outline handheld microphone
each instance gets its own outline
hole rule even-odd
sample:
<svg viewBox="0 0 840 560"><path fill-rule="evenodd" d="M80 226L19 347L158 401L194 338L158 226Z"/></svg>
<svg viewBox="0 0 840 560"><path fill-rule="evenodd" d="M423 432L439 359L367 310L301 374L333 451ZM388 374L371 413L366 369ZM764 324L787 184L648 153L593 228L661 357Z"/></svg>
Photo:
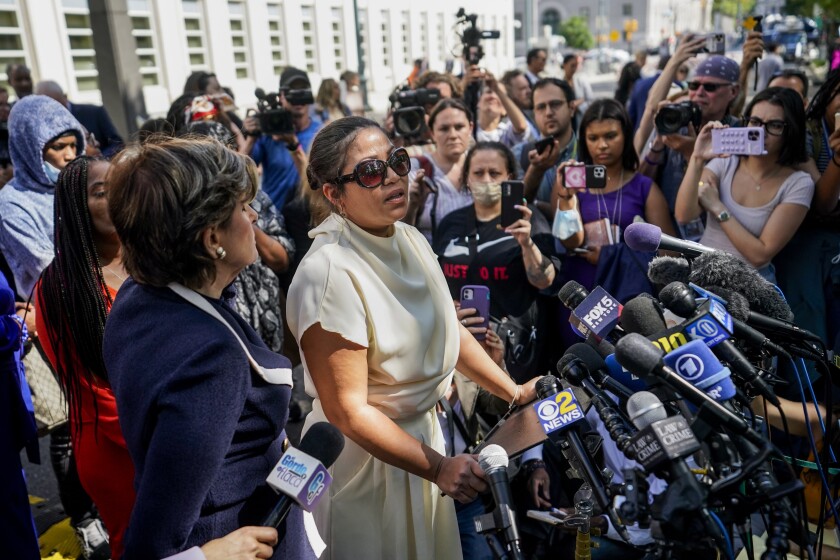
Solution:
<svg viewBox="0 0 840 560"><path fill-rule="evenodd" d="M492 513L476 517L474 521L477 533L485 533L495 529L501 535L505 548L513 560L522 560L523 556L519 546L520 537L516 523L515 514L507 470L509 461L508 455L500 445L491 444L482 449L479 456L479 464L484 471L497 507Z"/></svg>
<svg viewBox="0 0 840 560"><path fill-rule="evenodd" d="M345 442L343 434L336 428L327 422L318 422L313 425L302 438L299 448L289 447L266 479L268 484L281 495L276 505L263 521L262 526L279 528L288 514L293 504L297 504L305 510L311 512L325 492L332 480L327 470L335 461L343 449Z"/></svg>
<svg viewBox="0 0 840 560"><path fill-rule="evenodd" d="M265 100L266 95L265 92L263 88L257 87L254 92L254 94L257 99L262 101Z"/></svg>
<svg viewBox="0 0 840 560"><path fill-rule="evenodd" d="M677 391L687 400L696 406L706 409L723 425L735 433L743 436L760 447L765 444L763 438L752 429L747 422L711 398L664 363L662 350L641 335L635 334L628 334L620 340L616 346L616 356L619 363L630 371L638 375L654 375L660 378Z"/></svg>
<svg viewBox="0 0 840 560"><path fill-rule="evenodd" d="M589 484L599 505L605 512L616 530L625 541L630 542L630 537L626 528L617 516L609 498L601 475L595 467L578 433L572 425L584 419L584 413L571 390L558 391L558 379L550 374L537 380L536 389L541 400L533 405L542 426L549 439L560 448L564 456L576 472Z"/></svg>
<svg viewBox="0 0 840 560"><path fill-rule="evenodd" d="M724 305L712 298L697 306L692 290L682 282L673 282L660 291L660 298L663 304L676 314L686 317L684 330L691 338L703 340L722 359L728 363L742 377L774 405L779 406L779 401L772 389L747 359L728 338L735 330L734 321Z"/></svg>
<svg viewBox="0 0 840 560"><path fill-rule="evenodd" d="M693 242L680 239L663 233L660 227L648 223L638 222L629 225L624 232L625 243L633 250L645 252L651 252L659 250L667 250L680 253L689 258L694 258L706 253L715 251L715 249Z"/></svg>
<svg viewBox="0 0 840 560"><path fill-rule="evenodd" d="M615 329L618 323L623 307L618 301L601 287L597 285L571 313L570 318L574 317L580 331L587 336L591 333L598 342Z"/></svg>
<svg viewBox="0 0 840 560"><path fill-rule="evenodd" d="M589 294L588 290L576 281L570 280L563 285L558 293L558 297L565 307L570 310L569 321L574 331L580 336L584 338L594 337L582 323L579 318L574 314L574 310L578 307ZM596 341L601 339L596 338Z"/></svg>

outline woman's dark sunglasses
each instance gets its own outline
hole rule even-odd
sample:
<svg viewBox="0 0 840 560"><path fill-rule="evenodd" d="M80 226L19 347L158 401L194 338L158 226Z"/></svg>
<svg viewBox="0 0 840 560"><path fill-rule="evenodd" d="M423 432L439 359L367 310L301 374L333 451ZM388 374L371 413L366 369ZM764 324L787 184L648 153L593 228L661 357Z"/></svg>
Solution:
<svg viewBox="0 0 840 560"><path fill-rule="evenodd" d="M402 177L406 176L410 172L411 166L410 156L405 149L399 148L392 153L387 162L376 159L363 161L357 164L352 173L338 177L331 182L338 185L353 181L360 185L361 187L371 189L378 187L383 184L386 178L389 166L398 176Z"/></svg>
<svg viewBox="0 0 840 560"><path fill-rule="evenodd" d="M696 91L702 86L705 91L709 93L713 93L722 87L725 87L733 85L730 83L706 83L693 81L688 83L688 87L690 91Z"/></svg>

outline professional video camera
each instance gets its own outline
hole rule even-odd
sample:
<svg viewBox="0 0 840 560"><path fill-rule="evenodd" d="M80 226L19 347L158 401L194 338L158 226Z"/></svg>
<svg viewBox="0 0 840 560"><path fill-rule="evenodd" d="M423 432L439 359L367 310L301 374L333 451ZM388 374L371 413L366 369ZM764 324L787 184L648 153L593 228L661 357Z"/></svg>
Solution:
<svg viewBox="0 0 840 560"><path fill-rule="evenodd" d="M278 135L294 133L293 117L291 113L280 104L280 94L272 92L267 93L261 88L257 88L254 93L258 100L256 113L260 128L258 132L244 133L258 136L261 134ZM310 89L284 89L282 93L288 103L292 105L306 105L315 103ZM248 116L254 114L254 110L249 110Z"/></svg>
<svg viewBox="0 0 840 560"><path fill-rule="evenodd" d="M440 91L435 88L424 88L413 90L404 86L397 89L390 95L389 99L394 109L393 114L394 126L396 135L404 138L415 139L421 137L426 131L425 116L427 107L431 107L441 99Z"/></svg>
<svg viewBox="0 0 840 560"><path fill-rule="evenodd" d="M477 18L477 14L466 14L464 8L460 8L456 15L457 19L456 24L465 26L459 35L463 46L463 56L468 66L479 64L484 55L483 49L480 43L482 39L500 39L500 31L496 30L484 31L479 29L476 22Z"/></svg>
<svg viewBox="0 0 840 560"><path fill-rule="evenodd" d="M655 118L655 125L658 133L663 135L677 133L681 129L690 123L694 125L695 130L699 131L702 118L702 114L699 106L690 101L684 101L679 103L668 105L660 109Z"/></svg>

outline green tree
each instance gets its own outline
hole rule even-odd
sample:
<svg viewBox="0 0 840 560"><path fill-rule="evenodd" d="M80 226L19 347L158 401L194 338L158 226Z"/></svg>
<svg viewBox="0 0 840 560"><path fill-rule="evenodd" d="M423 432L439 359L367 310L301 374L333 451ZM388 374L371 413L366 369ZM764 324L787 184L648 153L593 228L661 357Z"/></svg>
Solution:
<svg viewBox="0 0 840 560"><path fill-rule="evenodd" d="M733 17L733 18L738 16L738 6L741 5L741 16L744 18L751 14L755 5L755 0L713 0L713 12L718 12L726 16Z"/></svg>
<svg viewBox="0 0 840 560"><path fill-rule="evenodd" d="M833 19L840 19L840 0L787 0L786 5L786 9L787 13L811 16L815 5L819 5L822 11L824 20Z"/></svg>
<svg viewBox="0 0 840 560"><path fill-rule="evenodd" d="M559 27L559 34L565 38L569 48L590 50L594 45L594 39L589 29L588 24L585 19L579 16L574 16L562 22Z"/></svg>

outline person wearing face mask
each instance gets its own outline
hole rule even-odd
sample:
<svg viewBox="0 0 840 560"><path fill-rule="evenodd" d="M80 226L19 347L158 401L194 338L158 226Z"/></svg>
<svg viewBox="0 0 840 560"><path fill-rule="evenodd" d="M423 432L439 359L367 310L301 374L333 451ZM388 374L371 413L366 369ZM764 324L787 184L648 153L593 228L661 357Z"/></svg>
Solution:
<svg viewBox="0 0 840 560"><path fill-rule="evenodd" d="M61 171L85 149L85 130L65 107L53 99L40 95L29 95L15 103L8 118L10 155L15 171L14 177L0 192L0 251L6 259L12 272L18 297L26 302L42 272L54 258L54 192ZM58 481L59 497L80 541L85 558L108 558L110 554L107 534L97 516L91 500L79 482L72 453L69 429L66 423L51 431L50 452L52 464ZM35 309L29 306L26 316L28 330L35 344L40 344L35 319Z"/></svg>
<svg viewBox="0 0 840 560"><path fill-rule="evenodd" d="M523 217L507 228L500 228L502 181L514 179L515 161L510 150L499 142L480 142L474 146L466 156L461 180L472 192L474 203L451 213L442 220L433 247L443 269L452 299L459 300L462 285L484 285L490 289L490 315L501 322L499 333L506 346L505 362L510 373L518 383L537 372L543 357L542 351L546 338L537 302L540 291L550 288L558 274L560 265L555 256L551 228L543 215L524 203L519 207ZM468 327L481 323L482 319L473 316L464 318Z"/></svg>

